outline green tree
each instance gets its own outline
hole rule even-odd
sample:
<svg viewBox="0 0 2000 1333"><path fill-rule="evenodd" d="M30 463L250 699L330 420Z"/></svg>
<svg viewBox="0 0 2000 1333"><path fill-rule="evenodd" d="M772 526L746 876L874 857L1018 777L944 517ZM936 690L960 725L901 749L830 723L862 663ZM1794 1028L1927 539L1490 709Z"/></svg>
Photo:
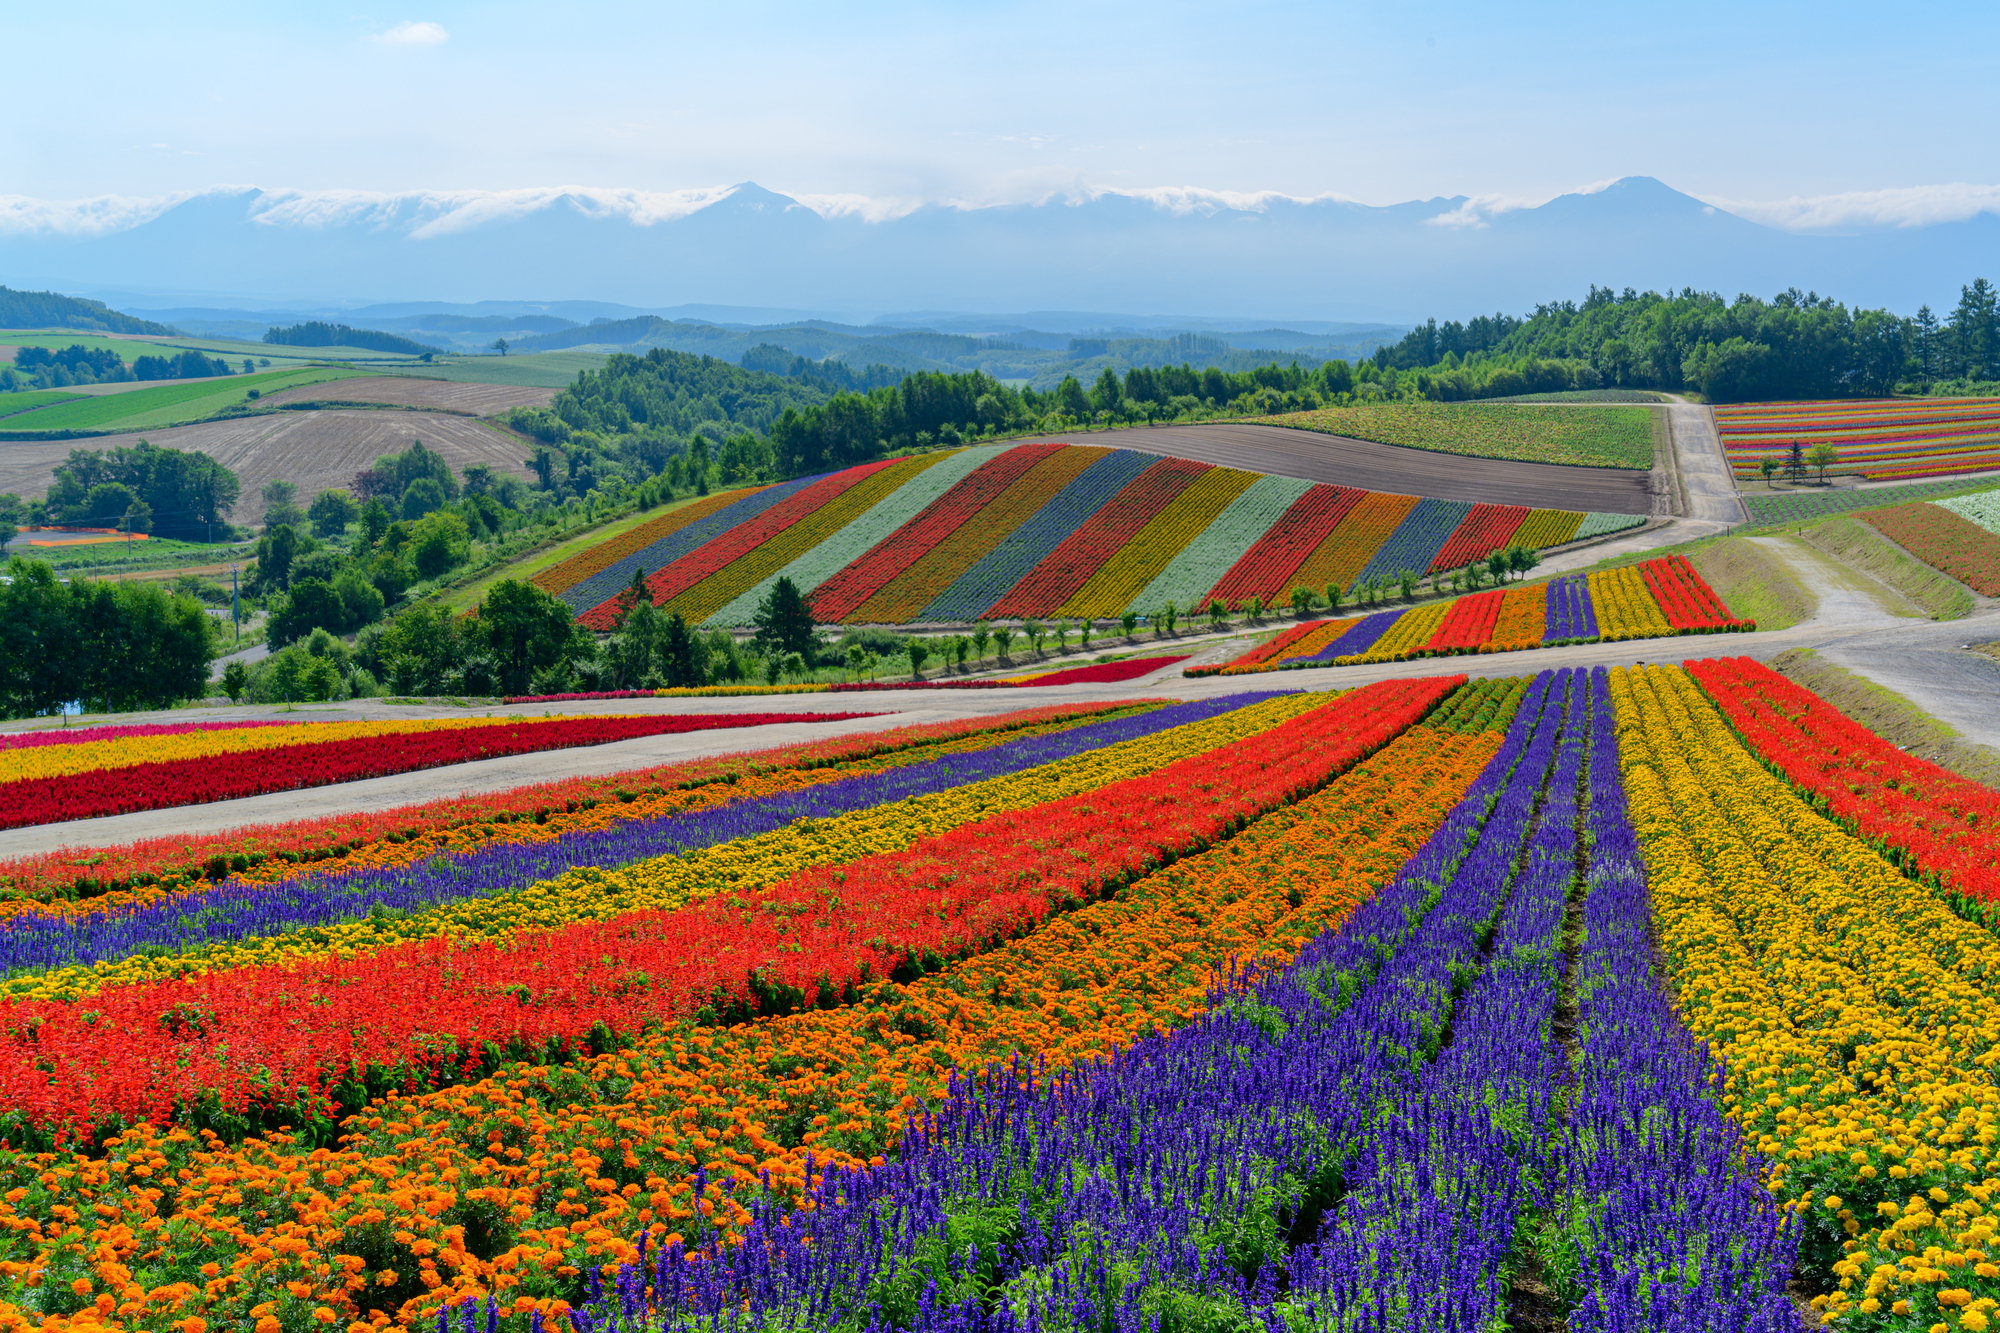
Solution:
<svg viewBox="0 0 2000 1333"><path fill-rule="evenodd" d="M1015 630L1011 627L1002 625L993 627L992 634L998 658L1003 661L1009 660L1009 648L1015 636Z"/></svg>
<svg viewBox="0 0 2000 1333"><path fill-rule="evenodd" d="M1207 613L1212 629L1219 629L1225 626L1227 622L1228 611L1220 598L1210 600L1207 609Z"/></svg>
<svg viewBox="0 0 2000 1333"><path fill-rule="evenodd" d="M678 611L667 616L660 631L657 658L660 677L669 688L691 688L708 684L707 661L708 649Z"/></svg>
<svg viewBox="0 0 2000 1333"><path fill-rule="evenodd" d="M296 530L289 526L281 526L267 532L258 542L255 564L250 581L259 590L284 588L289 585L293 563L300 553L300 543Z"/></svg>
<svg viewBox="0 0 2000 1333"><path fill-rule="evenodd" d="M360 514L360 507L344 490L328 489L318 493L313 500L308 512L316 536L325 539L340 538Z"/></svg>
<svg viewBox="0 0 2000 1333"><path fill-rule="evenodd" d="M288 592L277 597L272 605L268 627L269 640L274 647L282 647L304 637L317 628L325 628L338 634L348 628L346 611L335 588L323 580L308 578L296 582Z"/></svg>
<svg viewBox="0 0 2000 1333"><path fill-rule="evenodd" d="M1092 414L1093 409L1089 396L1073 375L1066 375L1058 385L1054 395L1056 408L1064 415L1078 421L1087 421Z"/></svg>
<svg viewBox="0 0 2000 1333"><path fill-rule="evenodd" d="M250 673L242 660L231 660L225 669L221 681L225 694L234 702L240 702L244 695L248 686Z"/></svg>
<svg viewBox="0 0 2000 1333"><path fill-rule="evenodd" d="M920 636L913 636L906 641L905 650L910 662L913 679L921 680L924 662L933 654L929 641Z"/></svg>
<svg viewBox="0 0 2000 1333"><path fill-rule="evenodd" d="M470 557L470 535L464 519L458 513L440 510L427 515L412 530L409 557L419 576L428 579L435 579ZM419 481L415 486L428 484Z"/></svg>
<svg viewBox="0 0 2000 1333"><path fill-rule="evenodd" d="M820 643L809 600L802 595L792 579L781 575L760 602L753 617L755 631L751 643L764 652L797 652L811 665L816 661Z"/></svg>
<svg viewBox="0 0 2000 1333"><path fill-rule="evenodd" d="M1128 610L1120 614L1120 626L1125 636L1129 639L1135 636L1139 615L1135 612Z"/></svg>
<svg viewBox="0 0 2000 1333"><path fill-rule="evenodd" d="M435 479L428 477L419 477L410 483L402 495L400 506L400 515L405 521L414 522L443 507L447 500L443 489Z"/></svg>
<svg viewBox="0 0 2000 1333"><path fill-rule="evenodd" d="M1043 656L1042 646L1047 636L1047 629L1039 620L1029 619L1024 621L1021 627L1021 633L1028 642L1031 651L1038 656Z"/></svg>
<svg viewBox="0 0 2000 1333"><path fill-rule="evenodd" d="M986 655L986 651L992 637L991 629L987 622L983 619L975 623L971 637L971 642L976 658L983 661Z"/></svg>
<svg viewBox="0 0 2000 1333"><path fill-rule="evenodd" d="M1310 588L1303 586L1293 588L1290 595L1290 603L1295 615L1302 619L1311 612L1314 601L1314 595Z"/></svg>
<svg viewBox="0 0 2000 1333"><path fill-rule="evenodd" d="M296 505L297 487L294 482L278 479L266 483L261 489L261 498L264 505L263 524L267 532L281 525L296 527L305 526L306 514Z"/></svg>
<svg viewBox="0 0 2000 1333"><path fill-rule="evenodd" d="M1839 462L1839 451L1831 442L1821 441L1814 444L1807 454L1807 461L1817 470L1819 483L1825 484L1827 468Z"/></svg>
<svg viewBox="0 0 2000 1333"><path fill-rule="evenodd" d="M1330 612L1337 616L1341 605L1343 590L1338 583L1329 582L1326 586L1325 591L1326 598Z"/></svg>
<svg viewBox="0 0 2000 1333"><path fill-rule="evenodd" d="M1125 390L1117 374L1107 366L1100 374L1091 392L1091 407L1097 411L1117 414L1123 405Z"/></svg>
<svg viewBox="0 0 2000 1333"><path fill-rule="evenodd" d="M1772 478L1775 472L1779 470L1780 464L1777 458L1772 456L1767 456L1760 461L1759 469L1766 482L1767 490L1772 488Z"/></svg>
<svg viewBox="0 0 2000 1333"><path fill-rule="evenodd" d="M568 606L529 583L508 579L493 585L477 613L478 633L497 662L500 692L511 695L527 693L536 673L591 656L595 648L587 632L575 624Z"/></svg>

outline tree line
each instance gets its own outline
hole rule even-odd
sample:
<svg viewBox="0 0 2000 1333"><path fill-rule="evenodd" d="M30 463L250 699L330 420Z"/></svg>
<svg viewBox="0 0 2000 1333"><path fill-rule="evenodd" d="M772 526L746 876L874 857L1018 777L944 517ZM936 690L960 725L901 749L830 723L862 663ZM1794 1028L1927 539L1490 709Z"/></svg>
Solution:
<svg viewBox="0 0 2000 1333"><path fill-rule="evenodd" d="M1830 296L1790 289L1766 301L1745 293L1728 302L1717 293L1684 288L1676 294L1592 287L1584 301L1541 305L1526 319L1497 314L1461 322L1429 320L1371 358L1380 371L1393 372L1406 394L1447 400L1605 387L1693 391L1720 402L1919 392L1976 392L1978 385L2000 380L2000 318L1994 285L1981 277L1963 286L1956 307L1942 319L1926 305L1908 319L1882 309L1850 309Z"/></svg>
<svg viewBox="0 0 2000 1333"><path fill-rule="evenodd" d="M93 712L167 708L183 699L203 695L219 641L216 625L197 600L173 594L151 582L59 581L47 563L12 558L0 587L0 715L15 717L47 715L76 703Z"/></svg>
<svg viewBox="0 0 2000 1333"><path fill-rule="evenodd" d="M233 373L228 362L191 349L165 356L141 355L128 365L116 350L73 344L65 348L19 347L12 366L0 366L0 392L62 388L91 384L225 376ZM241 366L244 374L256 369L247 357Z"/></svg>
<svg viewBox="0 0 2000 1333"><path fill-rule="evenodd" d="M312 347L346 346L397 354L415 355L436 354L440 349L399 335L377 330L356 329L349 326L321 321L306 321L287 327L271 327L263 334L262 341L267 344Z"/></svg>

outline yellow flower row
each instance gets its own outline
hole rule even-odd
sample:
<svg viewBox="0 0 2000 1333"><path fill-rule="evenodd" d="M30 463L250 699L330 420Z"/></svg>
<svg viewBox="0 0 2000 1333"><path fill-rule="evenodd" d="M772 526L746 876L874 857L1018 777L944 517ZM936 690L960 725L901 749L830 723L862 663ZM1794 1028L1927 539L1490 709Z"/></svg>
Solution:
<svg viewBox="0 0 2000 1333"><path fill-rule="evenodd" d="M2000 1095L1992 1073L2000 1055L2000 940L1955 916L1940 899L1811 809L1745 751L1714 708L1680 669L1657 667L1611 675L1630 812L1647 864L1661 947L1685 1021L1724 1061L1723 1103L1770 1165L1769 1188L1792 1198L1806 1221L1801 1276L1839 1288L1815 1301L1832 1323L1851 1313L1909 1314L1917 1327L1980 1328L2000 1284L1991 1256L1996 1227L1986 1199L2000 1184Z"/></svg>
<svg viewBox="0 0 2000 1333"><path fill-rule="evenodd" d="M1455 601L1443 601L1405 611L1384 635L1364 654L1344 656L1338 660L1343 665L1397 661L1409 656L1429 643L1454 605Z"/></svg>
<svg viewBox="0 0 2000 1333"><path fill-rule="evenodd" d="M1197 478L1185 491L1154 516L1131 541L1114 554L1057 610L1057 615L1077 617L1113 617L1120 614L1146 589L1172 559L1205 530L1225 508L1259 479L1258 474L1217 466Z"/></svg>
<svg viewBox="0 0 2000 1333"><path fill-rule="evenodd" d="M1653 597L1637 567L1627 566L1618 569L1589 574L1588 585L1601 635L1606 640L1670 636L1676 633Z"/></svg>
<svg viewBox="0 0 2000 1333"><path fill-rule="evenodd" d="M65 776L144 763L201 758L341 740L435 730L501 725L523 720L517 717L475 717L467 718L308 723L219 729L37 746L0 751L0 783Z"/></svg>
<svg viewBox="0 0 2000 1333"><path fill-rule="evenodd" d="M396 920L370 920L214 945L175 956L127 958L11 979L4 986L5 995L71 1001L111 986L274 963L335 952L347 957L365 956L399 943L441 937L499 940L526 929L546 929L643 910L670 910L725 891L760 891L802 870L903 849L917 840L1006 811L1024 809L1146 773L1172 762L1256 734L1331 702L1331 693L1299 693L1274 698L1230 713L987 781L821 820L804 821L754 837L610 870L586 866L508 893L454 903Z"/></svg>
<svg viewBox="0 0 2000 1333"><path fill-rule="evenodd" d="M1585 516L1582 512L1539 508L1531 511L1511 539L1511 543L1533 549L1540 549L1565 543L1574 537Z"/></svg>

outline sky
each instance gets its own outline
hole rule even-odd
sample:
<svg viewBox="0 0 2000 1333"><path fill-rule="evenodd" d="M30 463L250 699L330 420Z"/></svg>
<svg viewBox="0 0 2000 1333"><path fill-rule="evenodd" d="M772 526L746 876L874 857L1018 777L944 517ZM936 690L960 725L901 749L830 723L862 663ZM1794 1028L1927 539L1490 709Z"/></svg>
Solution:
<svg viewBox="0 0 2000 1333"><path fill-rule="evenodd" d="M0 137L0 196L50 201L162 197L230 183L313 191L501 190L566 184L667 192L743 182L881 212L922 201L1015 202L1092 189L1176 186L1346 197L1373 204L1462 194L1525 203L1635 174L1785 226L1899 223L2000 210L2000 81L1990 76L2000 5L1730 3L1497 5L1426 0L1108 5L1002 0L875 4L457 3L417 0L385 9L250 3L190 7L98 0L89 6L28 5L8 18L11 133Z"/></svg>

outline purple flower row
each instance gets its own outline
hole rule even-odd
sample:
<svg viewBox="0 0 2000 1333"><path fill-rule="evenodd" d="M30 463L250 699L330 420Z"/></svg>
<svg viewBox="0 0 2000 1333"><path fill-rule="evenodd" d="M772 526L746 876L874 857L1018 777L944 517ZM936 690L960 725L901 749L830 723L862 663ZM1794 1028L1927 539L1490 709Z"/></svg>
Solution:
<svg viewBox="0 0 2000 1333"><path fill-rule="evenodd" d="M1597 639L1600 633L1586 574L1574 574L1555 579L1547 585L1544 643L1578 639Z"/></svg>
<svg viewBox="0 0 2000 1333"><path fill-rule="evenodd" d="M311 874L271 884L233 879L211 888L133 907L68 918L22 913L0 923L0 971L15 973L121 958L148 948L187 949L214 942L275 935L365 916L375 909L408 913L468 899L500 895L582 866L615 867L764 834L802 819L822 819L994 778L1211 718L1274 696L1274 692L1234 694L1065 729L697 812L638 819L531 843L503 843L410 865Z"/></svg>

